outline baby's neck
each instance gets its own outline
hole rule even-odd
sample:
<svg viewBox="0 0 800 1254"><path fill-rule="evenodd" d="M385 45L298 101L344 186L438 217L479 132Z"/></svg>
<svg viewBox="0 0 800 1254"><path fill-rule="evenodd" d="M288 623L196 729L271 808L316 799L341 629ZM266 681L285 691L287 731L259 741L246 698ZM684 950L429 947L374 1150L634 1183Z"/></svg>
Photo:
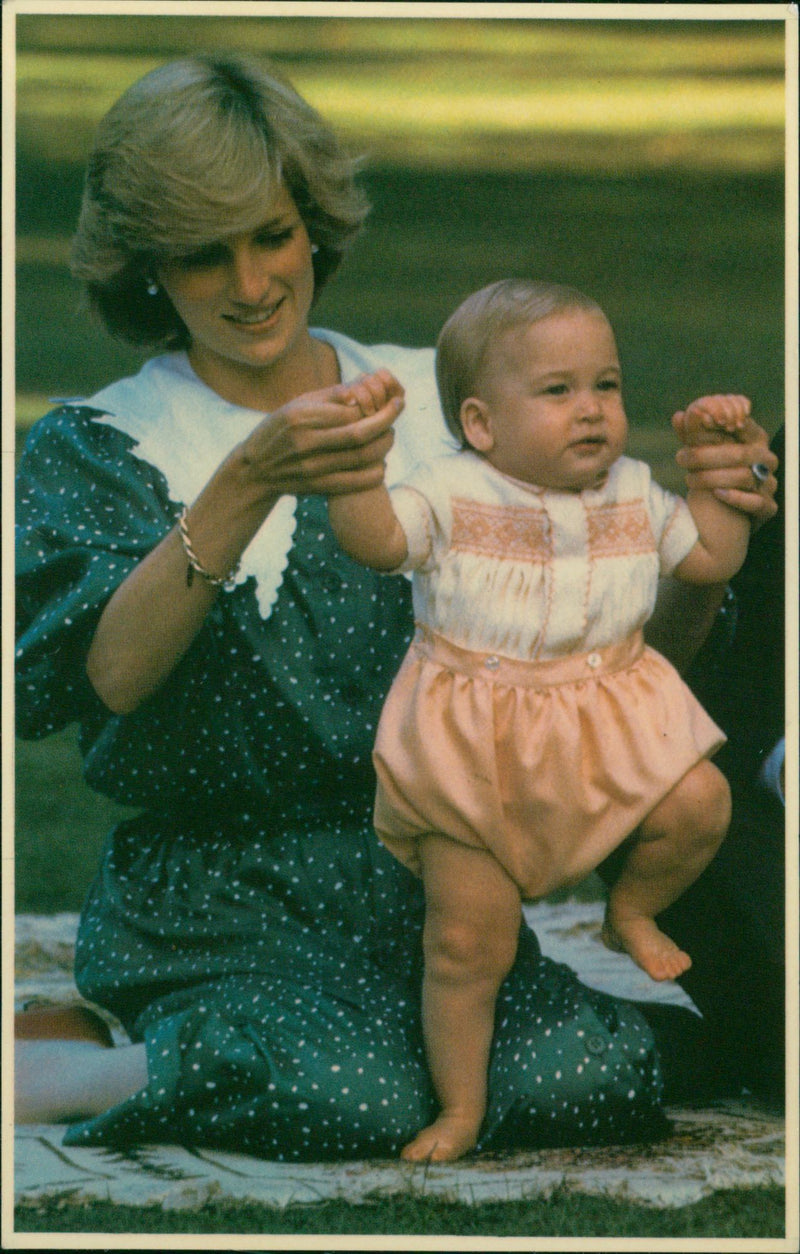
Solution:
<svg viewBox="0 0 800 1254"><path fill-rule="evenodd" d="M496 473L508 481L530 491L537 493L553 492L577 495L584 491L596 491L602 488L606 483L611 466L602 477L595 482L578 486L565 483L542 484L531 480L522 474L516 474L507 469L502 469L496 465L488 455L472 449L466 449L482 460L489 464Z"/></svg>

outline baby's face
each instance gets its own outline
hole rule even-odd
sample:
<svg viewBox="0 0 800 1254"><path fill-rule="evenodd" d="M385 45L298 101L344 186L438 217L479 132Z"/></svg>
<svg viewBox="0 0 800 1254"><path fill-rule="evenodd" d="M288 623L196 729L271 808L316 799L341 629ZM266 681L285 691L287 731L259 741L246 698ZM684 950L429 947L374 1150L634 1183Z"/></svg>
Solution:
<svg viewBox="0 0 800 1254"><path fill-rule="evenodd" d="M540 487L576 491L602 486L612 463L624 452L628 425L621 397L621 375L614 335L608 322L601 314L585 309L569 309L505 333L487 355L476 390L480 394L464 402L461 416L468 442L503 473Z"/></svg>

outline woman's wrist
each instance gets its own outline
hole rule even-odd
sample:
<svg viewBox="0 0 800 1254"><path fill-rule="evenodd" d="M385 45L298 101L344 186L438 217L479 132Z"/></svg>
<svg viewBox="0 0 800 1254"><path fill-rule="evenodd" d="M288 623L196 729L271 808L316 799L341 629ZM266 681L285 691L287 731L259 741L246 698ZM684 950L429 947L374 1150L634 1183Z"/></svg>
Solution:
<svg viewBox="0 0 800 1254"><path fill-rule="evenodd" d="M280 498L280 493L270 490L253 473L240 445L227 458L191 505L184 509L178 526L188 567L210 584L223 586L233 580L243 553Z"/></svg>
<svg viewBox="0 0 800 1254"><path fill-rule="evenodd" d="M215 575L204 566L194 550L189 532L188 517L188 510L185 506L179 518L179 530L187 562L187 587L191 587L195 573L213 587L229 589L233 587L239 570L238 561L225 575Z"/></svg>

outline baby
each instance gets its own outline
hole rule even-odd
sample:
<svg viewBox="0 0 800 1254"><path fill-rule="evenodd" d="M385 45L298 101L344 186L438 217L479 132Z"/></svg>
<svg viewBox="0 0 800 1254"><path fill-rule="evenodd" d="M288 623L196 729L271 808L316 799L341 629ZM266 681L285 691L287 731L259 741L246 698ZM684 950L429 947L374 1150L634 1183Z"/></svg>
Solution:
<svg viewBox="0 0 800 1254"><path fill-rule="evenodd" d="M725 739L669 663L643 643L642 629L653 609L660 574L698 583L724 583L738 570L746 553L750 521L705 490L691 490L686 501L655 484L646 465L623 456L628 432L613 328L595 301L562 285L510 280L492 285L468 298L447 322L438 341L437 378L445 418L463 450L418 467L403 485L330 498L328 511L339 541L354 558L381 571L414 571L413 595L418 631L384 705L373 756L378 777L374 826L390 850L425 881L423 1020L429 1067L442 1111L402 1152L406 1159L452 1160L475 1145L484 1113L496 994L515 958L522 902L578 882L625 841L627 854L608 901L602 939L612 948L625 950L655 980L675 979L691 962L654 921L697 877L723 841L730 818L729 786L709 759ZM744 397L716 396L696 402L673 420L684 443L736 438L750 411ZM353 393L378 408L398 385L381 371Z"/></svg>

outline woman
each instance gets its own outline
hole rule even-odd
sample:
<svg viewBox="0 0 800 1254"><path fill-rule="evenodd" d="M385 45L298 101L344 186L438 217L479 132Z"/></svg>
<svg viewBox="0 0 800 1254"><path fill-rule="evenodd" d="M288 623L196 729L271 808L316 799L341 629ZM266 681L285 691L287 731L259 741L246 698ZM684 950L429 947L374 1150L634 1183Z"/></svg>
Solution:
<svg viewBox="0 0 800 1254"><path fill-rule="evenodd" d="M69 1144L104 1144L164 1139L222 1145L285 1160L393 1154L433 1113L418 1016L422 902L417 882L380 849L371 829L371 747L378 711L412 633L409 587L362 570L340 552L327 525L325 494L362 487L397 478L447 445L429 350L368 349L334 332L308 329L311 306L366 214L346 161L317 115L271 72L230 58L191 58L156 69L128 91L102 123L90 162L73 266L109 330L133 342L171 350L91 399L57 408L32 432L20 471L18 726L22 735L40 736L78 719L88 783L143 811L113 831L81 918L76 961L78 988L121 1019L133 1044L108 1050L101 1039L29 1043L20 1049L19 1118L73 1122ZM662 1132L663 1064L649 1022L637 1007L586 989L564 968L544 959L527 929L501 997L491 1070L491 1098L479 1148L619 1142ZM736 504L761 517L772 513L766 493L755 493L751 463L775 464L755 426L750 441L727 454L686 452ZM400 398L355 421L343 402L353 381L383 366L404 388L405 408L392 436Z"/></svg>

